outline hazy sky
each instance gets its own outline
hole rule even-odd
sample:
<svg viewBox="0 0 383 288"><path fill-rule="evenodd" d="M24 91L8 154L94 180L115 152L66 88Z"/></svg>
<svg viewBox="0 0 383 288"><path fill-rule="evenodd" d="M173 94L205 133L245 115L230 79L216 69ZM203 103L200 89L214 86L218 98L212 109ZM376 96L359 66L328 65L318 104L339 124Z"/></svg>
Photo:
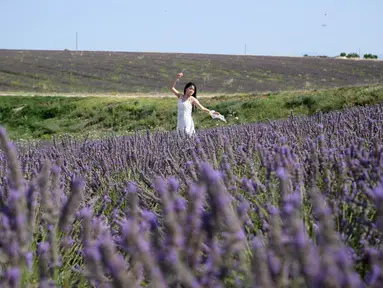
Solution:
<svg viewBox="0 0 383 288"><path fill-rule="evenodd" d="M0 0L0 49L44 49L51 50L76 49L76 32L78 32L78 50L136 51L149 52L181 52L231 54L245 54L245 44L247 54L260 55L283 55L300 56L304 54L335 56L342 52L348 52L383 54L383 0L235 0L180 0L102 0Z"/></svg>

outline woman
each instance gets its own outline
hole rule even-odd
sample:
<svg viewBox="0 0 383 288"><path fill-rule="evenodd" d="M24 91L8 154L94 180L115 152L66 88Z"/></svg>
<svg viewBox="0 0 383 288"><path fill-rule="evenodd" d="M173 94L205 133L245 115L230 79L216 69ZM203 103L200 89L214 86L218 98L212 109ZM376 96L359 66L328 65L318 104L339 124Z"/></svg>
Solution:
<svg viewBox="0 0 383 288"><path fill-rule="evenodd" d="M186 133L186 135L191 136L195 134L194 122L192 116L193 105L210 114L212 113L218 115L220 114L214 111L210 111L210 110L202 106L197 99L197 89L194 83L190 82L185 85L183 94L178 91L175 86L178 81L183 75L183 73L178 73L177 77L173 83L171 87L171 91L178 97L178 106L177 127L177 131L181 133Z"/></svg>

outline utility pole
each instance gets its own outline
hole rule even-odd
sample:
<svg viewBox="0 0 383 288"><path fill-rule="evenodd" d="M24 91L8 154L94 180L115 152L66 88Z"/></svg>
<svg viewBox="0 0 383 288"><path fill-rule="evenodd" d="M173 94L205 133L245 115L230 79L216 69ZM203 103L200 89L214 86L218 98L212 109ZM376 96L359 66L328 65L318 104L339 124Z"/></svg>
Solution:
<svg viewBox="0 0 383 288"><path fill-rule="evenodd" d="M246 48L247 48L245 43L245 56L247 51L246 50Z"/></svg>
<svg viewBox="0 0 383 288"><path fill-rule="evenodd" d="M76 52L78 48L78 32L76 32Z"/></svg>

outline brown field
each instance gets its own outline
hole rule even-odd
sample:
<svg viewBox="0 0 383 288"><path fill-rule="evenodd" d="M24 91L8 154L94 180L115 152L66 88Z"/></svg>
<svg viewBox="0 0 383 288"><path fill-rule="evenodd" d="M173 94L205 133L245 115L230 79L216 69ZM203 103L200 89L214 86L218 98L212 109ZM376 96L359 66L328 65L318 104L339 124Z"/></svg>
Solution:
<svg viewBox="0 0 383 288"><path fill-rule="evenodd" d="M139 96L144 95L165 96L169 95L169 86L178 72L183 71L185 76L177 86L180 90L187 81L192 81L196 83L200 93L207 95L225 94L258 93L292 90L313 89L321 89L382 83L383 77L383 61L375 61L367 60L353 61L341 59L308 57L288 57L232 55L122 52L62 51L16 50L0 50L0 95L24 94L47 95L58 94L87 96L92 95Z"/></svg>

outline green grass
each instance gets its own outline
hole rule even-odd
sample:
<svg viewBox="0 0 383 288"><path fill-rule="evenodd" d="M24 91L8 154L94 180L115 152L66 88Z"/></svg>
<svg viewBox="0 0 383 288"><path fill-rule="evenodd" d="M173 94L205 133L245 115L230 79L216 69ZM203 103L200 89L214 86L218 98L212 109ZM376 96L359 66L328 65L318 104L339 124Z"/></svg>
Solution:
<svg viewBox="0 0 383 288"><path fill-rule="evenodd" d="M176 128L177 98L137 98L133 99L106 97L69 97L47 96L2 96L0 104L0 124L6 128L12 139L49 139L53 135L60 135L68 133L78 136L98 137L113 134L125 134L139 130L172 130ZM201 111L196 111L193 115L197 129L220 126L249 123L271 119L278 119L287 118L292 108L295 115L311 115L319 111L326 112L359 105L371 105L383 101L383 85L377 85L360 87L340 88L316 91L306 91L271 93L266 95L251 95L247 94L231 96L225 95L209 98L200 98L200 102L209 109L213 109L225 115L228 123L211 119L209 115Z"/></svg>

